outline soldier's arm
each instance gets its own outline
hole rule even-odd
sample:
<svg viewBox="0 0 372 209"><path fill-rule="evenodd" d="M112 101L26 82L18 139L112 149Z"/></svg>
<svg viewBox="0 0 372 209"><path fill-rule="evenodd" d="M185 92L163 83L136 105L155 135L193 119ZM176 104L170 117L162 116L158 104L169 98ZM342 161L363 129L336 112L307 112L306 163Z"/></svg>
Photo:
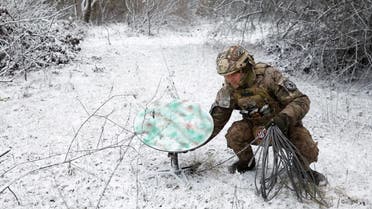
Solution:
<svg viewBox="0 0 372 209"><path fill-rule="evenodd" d="M208 141L214 138L224 127L230 118L232 113L232 109L226 108L221 107L212 105L212 107L210 111L210 113L213 119L214 125L213 131L211 135L208 140Z"/></svg>
<svg viewBox="0 0 372 209"><path fill-rule="evenodd" d="M270 88L272 93L279 102L284 109L280 112L285 114L289 117L290 121L289 121L291 125L294 125L303 119L303 118L309 110L310 106L310 102L309 98L298 89L294 83L287 78L283 76L281 72L273 68L270 73L271 83Z"/></svg>
<svg viewBox="0 0 372 209"><path fill-rule="evenodd" d="M231 88L226 84L224 84L222 88L218 91L215 101L212 106L210 110L210 113L213 119L214 124L214 128L212 134L209 138L208 141L215 137L223 128L230 118L233 110L232 106L231 95Z"/></svg>
<svg viewBox="0 0 372 209"><path fill-rule="evenodd" d="M231 116L233 109L216 106L218 105L217 100L212 106L209 112L213 118L214 126L211 136L201 145L199 146L203 146L213 139L223 128L228 121Z"/></svg>

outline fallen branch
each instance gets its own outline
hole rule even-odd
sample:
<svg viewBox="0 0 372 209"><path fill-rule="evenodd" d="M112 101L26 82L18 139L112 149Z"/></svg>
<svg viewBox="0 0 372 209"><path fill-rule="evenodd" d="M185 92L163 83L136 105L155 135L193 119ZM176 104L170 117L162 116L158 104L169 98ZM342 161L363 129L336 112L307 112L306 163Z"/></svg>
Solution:
<svg viewBox="0 0 372 209"><path fill-rule="evenodd" d="M10 149L6 151L0 155L0 158L4 156L12 150Z"/></svg>
<svg viewBox="0 0 372 209"><path fill-rule="evenodd" d="M53 179L55 184L55 188L57 189L58 193L64 204L67 209L71 209L70 208L67 203L61 191L58 187L59 186L55 177L55 174L52 172Z"/></svg>
<svg viewBox="0 0 372 209"><path fill-rule="evenodd" d="M71 141L65 156L65 161L66 161L71 149L72 145L76 139L80 131L87 122L94 116L95 116L98 111L106 104L113 99L117 97L126 97L131 96L135 97L135 95L131 94L125 94L123 95L115 95L111 97L105 101L90 115L88 117L80 126L74 136L72 140ZM128 132L132 132L130 131L128 130Z"/></svg>
<svg viewBox="0 0 372 209"><path fill-rule="evenodd" d="M130 147L131 147L130 145L134 137L134 135L129 142L126 149L122 155L120 156L119 160L114 169L110 175L108 180L107 181L107 182L104 187L103 191L102 191L100 196L96 205L96 209L98 209L100 207L100 203L112 179L112 178L121 164L123 160L125 155Z"/></svg>
<svg viewBox="0 0 372 209"><path fill-rule="evenodd" d="M12 191L10 187L8 185L7 189L12 193L16 200L18 205L22 205L21 204L16 194Z"/></svg>
<svg viewBox="0 0 372 209"><path fill-rule="evenodd" d="M55 166L64 164L65 163L67 162L58 162L60 163L49 164L51 165L42 166L38 168L34 169L30 171L28 171L21 175L15 178L8 183L4 186L1 188L0 189L0 194L1 194L13 184L19 180L30 174L34 173L41 170Z"/></svg>
<svg viewBox="0 0 372 209"><path fill-rule="evenodd" d="M73 162L84 157L109 149L127 147L126 151L130 148L131 148L136 152L138 152L134 147L130 146L130 144L135 135L136 134L133 134L115 144L111 145L98 149L87 150L77 151L80 152L85 152L85 153L81 155L71 159L60 162L54 163L47 165L41 166L39 167L26 172L10 181L4 186L0 188L0 194L2 194L7 188L8 187L12 185L19 180L30 174L49 168L60 165L72 163ZM2 176L3 176L8 172L18 166L22 164L25 164L42 160L49 159L47 158L42 158L44 159L40 159L33 161L29 161L21 163L17 165L16 165L1 175ZM127 144L129 145L122 144L120 144L127 140L130 139L130 143ZM57 156L64 155L66 154L57 154L53 156Z"/></svg>

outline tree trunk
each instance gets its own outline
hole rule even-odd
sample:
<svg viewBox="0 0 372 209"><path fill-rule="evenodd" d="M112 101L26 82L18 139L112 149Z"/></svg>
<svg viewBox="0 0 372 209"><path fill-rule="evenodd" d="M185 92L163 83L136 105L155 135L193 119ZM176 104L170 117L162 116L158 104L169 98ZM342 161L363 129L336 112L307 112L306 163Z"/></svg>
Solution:
<svg viewBox="0 0 372 209"><path fill-rule="evenodd" d="M372 54L372 14L370 14L368 21L368 27L369 27L368 29L367 36L369 40L366 40L368 45L370 45L367 47L368 51L368 52L371 56Z"/></svg>
<svg viewBox="0 0 372 209"><path fill-rule="evenodd" d="M81 0L74 0L75 8L75 12L74 10L75 14L75 18L77 19L80 19L82 16L82 4Z"/></svg>
<svg viewBox="0 0 372 209"><path fill-rule="evenodd" d="M83 20L84 22L89 23L90 19L91 12L91 8L92 0L83 0L82 4Z"/></svg>

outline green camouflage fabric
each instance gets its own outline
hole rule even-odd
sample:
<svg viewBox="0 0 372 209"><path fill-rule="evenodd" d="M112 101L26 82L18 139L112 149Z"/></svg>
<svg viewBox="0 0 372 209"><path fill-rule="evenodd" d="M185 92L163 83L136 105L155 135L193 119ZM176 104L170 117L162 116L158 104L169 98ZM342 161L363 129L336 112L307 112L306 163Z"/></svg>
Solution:
<svg viewBox="0 0 372 209"><path fill-rule="evenodd" d="M227 145L237 153L253 140L261 129L266 124L276 115L280 113L284 113L288 115L290 119L289 129L288 134L289 138L305 158L304 166L308 167L311 162L317 161L319 151L316 142L314 142L308 130L302 126L302 119L309 110L310 102L309 98L298 89L294 83L287 78L283 76L281 72L269 65L262 63L256 63L252 70L248 70L249 76L244 76L239 88L235 89L225 82L222 87L218 92L215 102L212 106L210 113L214 122L214 128L209 140L216 136L223 128L230 118L233 110L237 110L249 112L243 116L242 120L234 122L228 130L226 135ZM248 147L245 151L238 154L239 159L245 161L250 160L253 156L252 149Z"/></svg>
<svg viewBox="0 0 372 209"><path fill-rule="evenodd" d="M254 114L250 117L245 119L250 121L255 125L265 125L272 117L281 112L287 114L290 119L290 124L294 125L301 122L301 120L309 110L310 101L307 96L298 90L293 82L284 77L280 71L264 63L259 63L254 66L253 72L255 73L254 85L248 85L249 82L242 82L242 85L237 89L233 89L229 84L224 83L222 88L218 91L213 110L210 112L214 120L215 127L211 137L214 137L222 129L229 119L233 110L243 110L250 108L262 109L265 105L269 106L270 112L266 114Z"/></svg>

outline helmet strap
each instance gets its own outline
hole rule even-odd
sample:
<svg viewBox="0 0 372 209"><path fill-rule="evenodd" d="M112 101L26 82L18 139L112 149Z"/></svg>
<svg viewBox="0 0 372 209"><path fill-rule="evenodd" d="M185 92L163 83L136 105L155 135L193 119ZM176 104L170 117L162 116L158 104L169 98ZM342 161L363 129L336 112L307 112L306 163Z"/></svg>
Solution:
<svg viewBox="0 0 372 209"><path fill-rule="evenodd" d="M248 66L244 68L239 71L243 73L243 75L240 81L240 86L244 88L253 86L254 82L256 78L256 75L254 71L252 66Z"/></svg>

